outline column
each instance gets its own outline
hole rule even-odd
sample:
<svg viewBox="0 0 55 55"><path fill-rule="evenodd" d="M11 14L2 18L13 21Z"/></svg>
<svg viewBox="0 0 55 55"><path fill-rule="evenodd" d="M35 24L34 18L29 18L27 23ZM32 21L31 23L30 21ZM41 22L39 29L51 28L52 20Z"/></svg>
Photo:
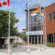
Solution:
<svg viewBox="0 0 55 55"><path fill-rule="evenodd" d="M54 43L54 39L55 41L54 36L54 32L53 35L53 45Z"/></svg>

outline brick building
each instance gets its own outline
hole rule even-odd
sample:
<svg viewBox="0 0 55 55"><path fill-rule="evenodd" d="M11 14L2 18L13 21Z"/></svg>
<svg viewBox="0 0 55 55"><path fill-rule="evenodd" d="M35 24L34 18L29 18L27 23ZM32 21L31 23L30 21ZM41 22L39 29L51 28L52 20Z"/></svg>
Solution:
<svg viewBox="0 0 55 55"><path fill-rule="evenodd" d="M53 43L55 45L55 3L52 4L48 6L45 8L45 16L46 16L46 40L47 40L47 43ZM45 27L45 24L44 24L44 27ZM44 32L45 32L45 29L44 29ZM44 37L45 40L45 37ZM45 34L44 35L45 36ZM44 19L45 20L45 19ZM44 22L45 22L45 21Z"/></svg>
<svg viewBox="0 0 55 55"><path fill-rule="evenodd" d="M45 43L45 21L46 21L46 41L47 43L52 43L55 44L55 3L54 3L45 8L45 16L46 16L46 20L45 20L45 18L44 18L44 22L42 20L38 20L38 16L40 14L39 12L37 16L34 17L31 17L31 13L36 10L35 9L37 9L40 5L37 4L34 5L29 8L29 43L31 43L31 44L41 44L41 35L42 35L42 44L43 44L43 41ZM26 38L28 43L28 10L27 9L25 10L26 11ZM44 9L44 7L41 6L41 12ZM44 30L43 30L43 23L44 23ZM41 29L41 24L42 24L42 29ZM44 36L43 33L44 33ZM44 31L44 32L43 32Z"/></svg>

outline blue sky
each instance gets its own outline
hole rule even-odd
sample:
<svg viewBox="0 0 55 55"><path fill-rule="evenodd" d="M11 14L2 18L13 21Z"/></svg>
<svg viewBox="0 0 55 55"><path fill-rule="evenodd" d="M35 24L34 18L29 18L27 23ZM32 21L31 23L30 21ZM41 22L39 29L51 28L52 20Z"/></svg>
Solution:
<svg viewBox="0 0 55 55"><path fill-rule="evenodd" d="M26 4L28 0L10 0L10 12L11 11L17 13L15 15L18 20L19 18L19 22L14 25L18 27L18 29L17 27L18 32L22 32L22 29L25 28L26 28L26 14L24 10L27 8L25 8L25 4ZM35 4L41 4L41 6L46 7L50 5L55 2L55 0L29 0L30 7L31 6ZM5 7L1 7L3 8L0 8L0 10L9 10L9 8ZM1 1L7 1L5 0L0 0Z"/></svg>

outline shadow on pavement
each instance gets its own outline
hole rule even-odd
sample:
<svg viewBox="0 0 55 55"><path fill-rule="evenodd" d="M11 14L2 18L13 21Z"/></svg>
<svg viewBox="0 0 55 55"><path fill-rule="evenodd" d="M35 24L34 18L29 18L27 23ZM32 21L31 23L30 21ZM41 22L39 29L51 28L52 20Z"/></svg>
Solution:
<svg viewBox="0 0 55 55"><path fill-rule="evenodd" d="M26 51L28 47L22 47L24 48L18 47L20 48L16 47L18 48L12 48L12 52L26 52ZM0 52L6 52L8 50L6 49L0 49ZM39 50L36 48L31 48L30 46L31 51Z"/></svg>

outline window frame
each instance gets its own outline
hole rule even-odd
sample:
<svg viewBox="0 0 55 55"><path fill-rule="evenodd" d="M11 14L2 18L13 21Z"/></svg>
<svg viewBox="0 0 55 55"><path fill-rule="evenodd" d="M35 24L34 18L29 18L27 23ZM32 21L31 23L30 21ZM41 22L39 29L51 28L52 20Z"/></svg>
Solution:
<svg viewBox="0 0 55 55"><path fill-rule="evenodd" d="M49 43L53 44L53 34L47 34L47 43Z"/></svg>
<svg viewBox="0 0 55 55"><path fill-rule="evenodd" d="M53 18L55 21L54 17L54 14L55 12L53 12Z"/></svg>
<svg viewBox="0 0 55 55"><path fill-rule="evenodd" d="M52 13L50 13L49 16L49 21L53 21L51 20L53 19L50 20L50 15L52 15Z"/></svg>

